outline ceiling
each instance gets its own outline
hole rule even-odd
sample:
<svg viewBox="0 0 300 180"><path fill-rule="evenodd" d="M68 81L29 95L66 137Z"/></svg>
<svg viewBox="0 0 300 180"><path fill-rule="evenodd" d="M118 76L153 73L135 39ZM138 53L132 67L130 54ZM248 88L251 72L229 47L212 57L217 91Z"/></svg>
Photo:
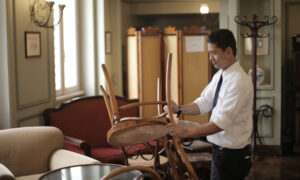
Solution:
<svg viewBox="0 0 300 180"><path fill-rule="evenodd" d="M123 2L132 3L145 3L150 2L148 3L153 2L203 2L201 3L211 1L213 0L122 0ZM212 1L217 1L215 0L214 0Z"/></svg>

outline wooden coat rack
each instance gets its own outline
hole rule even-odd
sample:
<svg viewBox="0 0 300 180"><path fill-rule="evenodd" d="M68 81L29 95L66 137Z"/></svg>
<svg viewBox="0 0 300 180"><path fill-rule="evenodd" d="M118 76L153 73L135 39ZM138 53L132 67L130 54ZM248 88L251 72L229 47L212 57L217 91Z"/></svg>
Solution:
<svg viewBox="0 0 300 180"><path fill-rule="evenodd" d="M253 99L253 129L251 143L252 147L252 159L254 160L255 159L256 141L257 137L259 141L261 144L261 140L259 139L257 125L258 117L259 113L263 113L261 114L266 117L270 117L272 115L273 109L271 106L267 105L262 105L257 111L256 106L256 85L257 77L256 79L257 67L256 69L257 61L257 38L265 38L269 36L269 34L265 35L260 35L258 32L260 28L266 26L271 25L277 22L277 17L273 15L270 19L269 16L265 16L263 21L258 21L258 16L254 14L252 17L252 20L247 20L247 19L246 15L241 18L238 16L235 17L235 22L240 25L248 27L250 29L251 33L241 34L242 37L246 38L250 37L252 41L252 78L254 94Z"/></svg>

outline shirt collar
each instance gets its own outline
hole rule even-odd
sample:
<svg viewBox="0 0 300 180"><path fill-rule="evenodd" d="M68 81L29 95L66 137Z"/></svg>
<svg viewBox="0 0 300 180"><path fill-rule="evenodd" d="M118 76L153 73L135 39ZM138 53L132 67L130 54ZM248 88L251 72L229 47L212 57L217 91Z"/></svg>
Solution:
<svg viewBox="0 0 300 180"><path fill-rule="evenodd" d="M221 71L223 78L223 80L225 76L225 79L227 75L228 75L239 67L239 61L237 61L234 63L229 67L225 70L223 71Z"/></svg>

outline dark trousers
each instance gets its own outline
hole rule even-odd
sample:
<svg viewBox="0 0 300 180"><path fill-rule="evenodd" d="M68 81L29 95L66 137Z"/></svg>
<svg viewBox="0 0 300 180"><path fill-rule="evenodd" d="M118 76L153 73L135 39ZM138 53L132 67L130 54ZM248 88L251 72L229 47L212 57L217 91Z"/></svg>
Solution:
<svg viewBox="0 0 300 180"><path fill-rule="evenodd" d="M251 158L250 147L248 144L245 148L239 149L231 149L225 148L215 145L213 145L212 157L211 172L211 180L242 180L248 175L252 165Z"/></svg>

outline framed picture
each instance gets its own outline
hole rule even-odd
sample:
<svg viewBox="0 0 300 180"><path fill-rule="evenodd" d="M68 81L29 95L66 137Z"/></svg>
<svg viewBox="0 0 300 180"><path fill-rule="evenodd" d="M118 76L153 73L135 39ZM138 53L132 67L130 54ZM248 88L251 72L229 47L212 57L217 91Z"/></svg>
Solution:
<svg viewBox="0 0 300 180"><path fill-rule="evenodd" d="M257 55L268 55L269 53L269 37L264 37L266 38L257 38ZM244 38L244 51L245 55L251 55L252 53L252 39L250 38Z"/></svg>
<svg viewBox="0 0 300 180"><path fill-rule="evenodd" d="M28 32L28 31L24 33L25 35L25 58L36 57L40 57L41 55L41 33L39 32Z"/></svg>
<svg viewBox="0 0 300 180"><path fill-rule="evenodd" d="M111 32L105 32L105 52L106 54L110 54L112 50L112 41Z"/></svg>

